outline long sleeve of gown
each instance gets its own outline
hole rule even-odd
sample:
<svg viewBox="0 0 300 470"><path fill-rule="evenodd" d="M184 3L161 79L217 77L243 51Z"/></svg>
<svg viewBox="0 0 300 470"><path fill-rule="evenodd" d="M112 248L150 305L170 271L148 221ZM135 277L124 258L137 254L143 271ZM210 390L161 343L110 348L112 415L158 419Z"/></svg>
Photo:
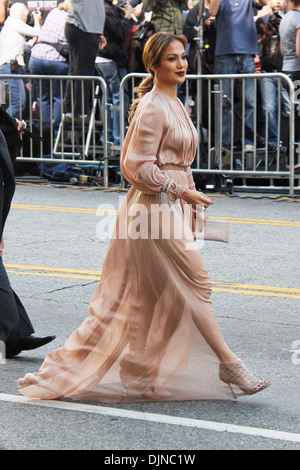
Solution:
<svg viewBox="0 0 300 470"><path fill-rule="evenodd" d="M191 190L196 190L195 182L194 181L192 172L191 167L188 167L187 170L188 187Z"/></svg>
<svg viewBox="0 0 300 470"><path fill-rule="evenodd" d="M143 192L148 193L166 192L170 201L174 201L182 195L184 191L188 189L188 185L181 185L170 178L165 172L160 169L158 165L161 160L160 155L164 146L164 140L166 139L168 118L165 109L160 107L159 102L149 101L141 109L136 111L137 115L132 122L126 136L122 152L121 165L122 172L125 178L136 188Z"/></svg>

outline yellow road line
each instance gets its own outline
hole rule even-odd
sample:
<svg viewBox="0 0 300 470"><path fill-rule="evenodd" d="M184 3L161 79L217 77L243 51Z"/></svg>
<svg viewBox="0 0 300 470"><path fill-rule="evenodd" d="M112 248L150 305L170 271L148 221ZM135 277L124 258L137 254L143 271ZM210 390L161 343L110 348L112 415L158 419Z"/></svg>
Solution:
<svg viewBox="0 0 300 470"><path fill-rule="evenodd" d="M269 286L238 284L225 284L213 282L213 285L215 285L220 288L241 289L255 290L271 292L277 291L275 292L289 293L300 294L300 289L296 288L292 288L274 287Z"/></svg>
<svg viewBox="0 0 300 470"><path fill-rule="evenodd" d="M100 280L100 277L90 276L84 276L68 274L48 273L34 273L26 272L22 271L22 272L19 271L7 270L7 273L11 274L26 275L42 277L61 278L75 279L86 280L96 280L94 281Z"/></svg>
<svg viewBox="0 0 300 470"><path fill-rule="evenodd" d="M213 219L227 220L233 223L250 224L279 226L283 226L300 227L300 221L287 221L279 220L257 219L236 218L216 217L210 217Z"/></svg>
<svg viewBox="0 0 300 470"><path fill-rule="evenodd" d="M54 212L58 212L77 213L92 214L96 215L97 214L101 215L110 214L117 215L119 211L117 210L102 210L83 208L74 208L54 206L38 206L18 204L13 204L12 207L14 209L26 210L49 211Z"/></svg>
<svg viewBox="0 0 300 470"><path fill-rule="evenodd" d="M44 188L57 188L57 187L61 188L74 189L82 191L104 191L110 191L119 192L123 191L124 192L128 192L130 188L112 187L105 187L103 186L99 187L95 186L91 187L87 186L75 186L67 184L64 184L64 182L57 182L57 184L48 184L44 183L42 184L38 183L36 184L32 183L28 183L17 181L16 184L22 186L26 186Z"/></svg>
<svg viewBox="0 0 300 470"><path fill-rule="evenodd" d="M70 273L77 274L92 275L96 275L101 276L101 271L87 270L76 269L60 268L56 268L40 266L23 265L13 264L5 264L5 267L15 269L24 269L38 271L44 271L60 273Z"/></svg>
<svg viewBox="0 0 300 470"><path fill-rule="evenodd" d="M100 280L102 272L100 271L63 268L59 268L27 265L9 264L5 264L8 273L12 274L45 277L71 279L89 280L98 281ZM218 282L213 282L213 292L226 293L244 295L268 297L294 299L300 300L300 289L294 288L242 284L226 284Z"/></svg>
<svg viewBox="0 0 300 470"><path fill-rule="evenodd" d="M20 204L13 204L12 209L27 210L47 211L56 212L79 213L85 214L102 215L118 215L119 211L117 210L106 210L83 208L78 208L55 206L43 206ZM264 219L240 218L214 217L211 217L211 219L223 220L227 220L232 223L243 224L266 225L276 226L295 227L300 227L300 221L271 220Z"/></svg>
<svg viewBox="0 0 300 470"><path fill-rule="evenodd" d="M101 271L95 271L74 269L60 268L54 268L38 266L22 265L9 264L5 264L8 273L12 274L27 275L45 277L51 277L64 278L86 280L99 280L101 276ZM39 272L33 273L21 271L19 270L24 270L39 271ZM18 272L13 270L18 269Z"/></svg>
<svg viewBox="0 0 300 470"><path fill-rule="evenodd" d="M212 288L213 292L218 292L236 294L252 296L274 297L281 298L295 299L300 300L300 295L296 295L279 293L270 292L254 291L242 290L227 288Z"/></svg>

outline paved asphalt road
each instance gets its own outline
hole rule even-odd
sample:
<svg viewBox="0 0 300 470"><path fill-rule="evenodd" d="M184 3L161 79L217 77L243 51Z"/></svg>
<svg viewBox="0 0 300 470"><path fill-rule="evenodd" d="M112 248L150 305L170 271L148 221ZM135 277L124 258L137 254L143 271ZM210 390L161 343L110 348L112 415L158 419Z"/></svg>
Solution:
<svg viewBox="0 0 300 470"><path fill-rule="evenodd" d="M271 196L261 197L238 194L234 197L218 194L213 195L216 204L210 209L210 216L232 219L230 244L207 242L201 252L214 286L212 297L214 309L225 338L234 351L242 357L249 367L272 383L270 388L259 394L234 400L114 405L86 404L60 401L48 402L29 402L16 391L16 380L27 372L36 372L48 351L60 346L88 314L89 302L99 278L109 241L99 239L99 232L108 216L101 213L105 208L116 210L124 193L99 189L43 186L32 184L18 184L5 233L5 251L4 260L13 286L25 304L38 335L53 333L58 336L53 343L37 350L24 353L0 366L0 449L15 450L31 449L55 450L103 450L99 463L112 463L112 456L131 459L113 462L139 466L147 458L152 465L159 466L164 463L155 456L164 451L177 455L171 463L183 464L183 457L198 455L195 451L233 449L300 450L300 283L299 243L300 229L300 200ZM144 450L138 461L134 460L136 450Z"/></svg>

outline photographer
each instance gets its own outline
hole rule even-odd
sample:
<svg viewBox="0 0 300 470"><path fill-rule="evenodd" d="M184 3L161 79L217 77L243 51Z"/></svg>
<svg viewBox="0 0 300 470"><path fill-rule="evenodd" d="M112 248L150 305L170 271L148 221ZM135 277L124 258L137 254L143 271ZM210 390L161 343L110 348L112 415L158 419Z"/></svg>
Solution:
<svg viewBox="0 0 300 470"><path fill-rule="evenodd" d="M144 72L146 71L143 64L142 55L145 44L151 35L158 32L163 32L181 35L183 34L184 26L184 16L183 11L191 8L191 0L142 0L143 8L145 15L145 19L138 27L133 43L135 50L135 60L140 72ZM132 0L137 2L138 0Z"/></svg>
<svg viewBox="0 0 300 470"><path fill-rule="evenodd" d="M202 14L203 28L203 39L204 43L203 64L202 74L213 74L216 35L215 24L215 18L209 15L209 8L210 2L209 0L205 0L204 5L204 9ZM189 12L185 21L183 34L186 36L190 44L189 55L188 53L189 73L196 74L197 72L197 44L194 40L199 34L196 28L200 24L199 11L199 4L196 4Z"/></svg>
<svg viewBox="0 0 300 470"><path fill-rule="evenodd" d="M282 55L280 49L279 25L284 15L286 0L270 0L269 4L261 10L260 14L256 21L259 40L261 71L263 73L272 73L281 72L282 68ZM278 87L280 87L281 107L281 117L289 117L289 99L288 92L276 78L260 79L259 83L261 98L261 103L263 122L261 122L260 136L265 137L265 123L266 115L268 118L268 146L269 150L276 150L278 142Z"/></svg>
<svg viewBox="0 0 300 470"><path fill-rule="evenodd" d="M214 59L216 35L215 22L215 18L209 15L209 10L210 0L205 0L203 11L199 8L199 4L196 4L188 13L185 22L183 34L185 35L188 40L190 45L188 53L188 73L193 74L198 74L200 63L201 65L200 74L213 74L214 66ZM209 94L208 87L209 83L208 80L203 80L201 92L202 112L202 116L201 120L203 127L208 128L208 115L209 105L208 100ZM198 99L197 93L198 89L197 82L194 80L190 82L189 92L194 102ZM198 41L199 37L198 26L203 25L203 46L202 50ZM200 19L200 14L202 11L202 16ZM199 51L201 55L197 55ZM211 111L213 114L213 106Z"/></svg>
<svg viewBox="0 0 300 470"><path fill-rule="evenodd" d="M165 32L174 34L179 35L183 34L184 22L183 10L187 9L187 0L143 0L144 10L146 12L152 11L152 15L151 22L154 26L155 32Z"/></svg>
<svg viewBox="0 0 300 470"><path fill-rule="evenodd" d="M14 3L10 9L10 15L6 20L0 35L0 74L22 73L25 67L24 56L25 50L29 47L26 38L28 37L33 38L39 36L41 21L41 14L33 13L34 21L34 27L28 26L27 22L29 11L23 3ZM26 90L24 82L18 79L2 79L10 93L11 102L8 111L12 117L17 118L20 116L20 106L24 114L26 107Z"/></svg>
<svg viewBox="0 0 300 470"><path fill-rule="evenodd" d="M281 39L281 45L283 56L283 72L290 75L293 81L298 84L300 79L300 0L289 0L289 10L282 20L280 26L279 31ZM300 142L300 120L299 111L296 109L295 118L295 142ZM296 167L300 166L298 163Z"/></svg>

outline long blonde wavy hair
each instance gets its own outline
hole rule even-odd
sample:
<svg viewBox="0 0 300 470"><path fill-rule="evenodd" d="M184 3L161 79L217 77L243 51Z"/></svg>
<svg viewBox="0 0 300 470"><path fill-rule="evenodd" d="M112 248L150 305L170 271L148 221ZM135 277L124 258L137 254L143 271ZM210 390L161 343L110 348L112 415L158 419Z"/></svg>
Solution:
<svg viewBox="0 0 300 470"><path fill-rule="evenodd" d="M134 91L137 95L137 99L134 100L130 108L128 119L130 123L131 121L139 102L144 95L150 91L151 91L154 85L154 79L155 75L153 69L154 67L159 65L162 54L172 41L176 40L182 43L182 44L186 50L187 46L187 40L185 36L171 34L171 33L158 32L152 35L148 40L145 45L143 53L143 59L144 65L147 71L150 75L143 80L138 86L134 88Z"/></svg>

